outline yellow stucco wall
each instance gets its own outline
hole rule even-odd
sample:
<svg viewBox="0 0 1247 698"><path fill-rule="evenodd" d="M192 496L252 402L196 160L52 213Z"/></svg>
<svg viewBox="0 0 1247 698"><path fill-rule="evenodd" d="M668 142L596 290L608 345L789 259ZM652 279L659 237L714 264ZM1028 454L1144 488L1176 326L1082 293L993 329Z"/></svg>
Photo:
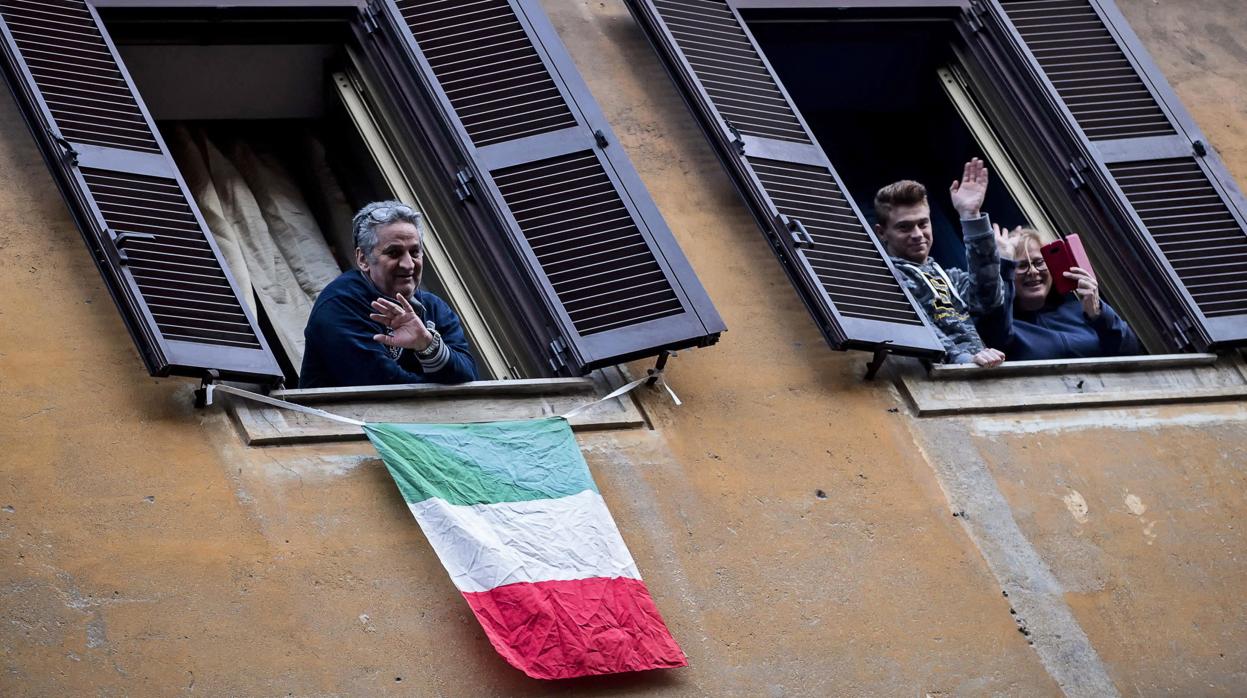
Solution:
<svg viewBox="0 0 1247 698"><path fill-rule="evenodd" d="M581 435L583 449L659 606L691 660L688 670L549 685L528 681L496 657L439 565L377 459L364 444L246 448L223 413L190 408L190 383L149 379L8 94L0 101L0 512L0 695L534 695L538 694L805 695L1053 695L1096 670L1080 656L1055 662L1030 646L1000 590L1052 578L1032 604L1034 628L1080 628L1120 694L1227 694L1247 686L1247 620L1244 616L1243 466L1247 461L1247 411L1242 404L1066 412L937 420L912 418L887 383L861 382L863 356L828 350L621 0L546 0L543 4L731 330L714 348L683 353L672 362L671 383L686 403L676 409L658 392L641 396L656 429ZM1247 25L1234 0L1179 4L1132 0L1121 5L1240 182L1247 182L1247 53L1241 46ZM1003 559L1000 543L1021 539L1036 559Z"/></svg>

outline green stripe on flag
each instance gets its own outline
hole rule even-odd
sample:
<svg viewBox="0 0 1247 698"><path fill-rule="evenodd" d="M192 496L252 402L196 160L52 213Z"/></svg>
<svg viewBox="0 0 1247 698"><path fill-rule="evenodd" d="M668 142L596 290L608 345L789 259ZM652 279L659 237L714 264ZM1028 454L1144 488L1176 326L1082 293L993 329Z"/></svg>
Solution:
<svg viewBox="0 0 1247 698"><path fill-rule="evenodd" d="M436 497L455 505L470 505L561 498L589 490L598 492L566 420L556 417L544 419L504 422L458 424L366 424L364 429L385 463L408 504Z"/></svg>

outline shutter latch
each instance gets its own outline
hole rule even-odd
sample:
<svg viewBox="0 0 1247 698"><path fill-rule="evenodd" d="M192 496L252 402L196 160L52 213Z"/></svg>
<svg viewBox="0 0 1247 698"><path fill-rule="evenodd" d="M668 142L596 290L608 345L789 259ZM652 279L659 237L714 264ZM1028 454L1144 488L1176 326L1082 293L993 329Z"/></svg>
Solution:
<svg viewBox="0 0 1247 698"><path fill-rule="evenodd" d="M1205 157L1207 154L1207 149L1204 143L1199 140L1195 140L1192 144L1194 154L1198 157Z"/></svg>
<svg viewBox="0 0 1247 698"><path fill-rule="evenodd" d="M214 369L207 369L201 380L200 387L194 391L194 407L202 409L209 405L208 399L209 395L206 387L220 382L221 377L218 371Z"/></svg>
<svg viewBox="0 0 1247 698"><path fill-rule="evenodd" d="M455 180L457 183L453 191L461 203L473 198L472 188L468 185L476 179L471 170L465 167L456 172Z"/></svg>
<svg viewBox="0 0 1247 698"><path fill-rule="evenodd" d="M605 149L609 145L609 141L604 133L600 128L594 132L594 137L596 145L601 149Z"/></svg>
<svg viewBox="0 0 1247 698"><path fill-rule="evenodd" d="M738 156L745 156L745 144L741 133L730 120L725 120L725 124L733 138L731 145L736 149Z"/></svg>
<svg viewBox="0 0 1247 698"><path fill-rule="evenodd" d="M124 266L130 262L125 245L129 240L155 240L155 235L146 233L125 232L117 233L111 229L107 229L109 244L105 246L105 252L116 266Z"/></svg>
<svg viewBox="0 0 1247 698"><path fill-rule="evenodd" d="M71 167L77 167L79 163L79 154L68 140L56 132L49 128L48 131L55 143L59 145L62 149L62 157L66 159Z"/></svg>
<svg viewBox="0 0 1247 698"><path fill-rule="evenodd" d="M552 354L549 361L551 368L556 374L561 373L568 367L564 356L567 350L566 344L561 337L557 337L548 344Z"/></svg>
<svg viewBox="0 0 1247 698"><path fill-rule="evenodd" d="M814 246L814 242L811 235L803 224L800 219L795 219L780 213L777 217L780 226L787 231L791 238L794 247L799 249L810 248Z"/></svg>

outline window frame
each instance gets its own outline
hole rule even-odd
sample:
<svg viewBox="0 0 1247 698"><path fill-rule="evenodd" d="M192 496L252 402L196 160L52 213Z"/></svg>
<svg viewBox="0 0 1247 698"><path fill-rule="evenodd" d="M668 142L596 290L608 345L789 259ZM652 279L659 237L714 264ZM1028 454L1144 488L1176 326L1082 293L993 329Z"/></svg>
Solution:
<svg viewBox="0 0 1247 698"><path fill-rule="evenodd" d="M422 167L406 158L407 150L395 135L384 106L378 109L377 98L367 86L370 78L355 71L364 69L354 51L348 47L347 53L353 65L331 75L337 94L349 118L358 130L371 158L396 199L410 202L420 210L424 217L425 268L437 277L446 291L446 299L458 314L472 347L489 373L495 380L518 379L526 372L520 369L522 350L514 346L506 334L501 311L480 292L480 275L469 261L459 259L451 250L457 247L454 238L459 230L445 234L440 229L443 213L439 204L427 191L420 173L411 171ZM430 207L437 207L437 218L429 213Z"/></svg>

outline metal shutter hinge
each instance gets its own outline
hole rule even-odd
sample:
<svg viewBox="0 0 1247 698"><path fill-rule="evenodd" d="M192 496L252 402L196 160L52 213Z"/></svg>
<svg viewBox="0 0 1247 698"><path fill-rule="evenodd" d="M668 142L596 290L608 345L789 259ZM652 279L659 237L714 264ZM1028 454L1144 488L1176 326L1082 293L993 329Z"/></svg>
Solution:
<svg viewBox="0 0 1247 698"><path fill-rule="evenodd" d="M557 337L548 344L553 355L549 361L551 368L556 373L560 373L568 367L564 356L567 350L566 344L561 337Z"/></svg>
<svg viewBox="0 0 1247 698"><path fill-rule="evenodd" d="M725 124L733 137L731 144L737 152L738 156L745 156L745 144L741 133L731 121L725 120Z"/></svg>
<svg viewBox="0 0 1247 698"><path fill-rule="evenodd" d="M368 34L372 34L379 29L379 9L374 1L370 0L362 11L362 24L364 31Z"/></svg>
<svg viewBox="0 0 1247 698"><path fill-rule="evenodd" d="M1089 169L1089 165L1084 158L1079 157L1072 160L1069 165L1071 188L1076 190L1086 186L1086 181L1083 175Z"/></svg>
<svg viewBox="0 0 1247 698"><path fill-rule="evenodd" d="M1207 149L1204 143L1199 140L1195 140L1192 144L1194 154L1198 157L1205 157L1207 154Z"/></svg>
<svg viewBox="0 0 1247 698"><path fill-rule="evenodd" d="M594 132L595 143L599 148L604 149L609 145L609 141L603 131L599 129Z"/></svg>
<svg viewBox="0 0 1247 698"><path fill-rule="evenodd" d="M366 93L366 88L360 76L353 71L346 73L336 73L335 77L340 84L353 90L358 93L362 94Z"/></svg>
<svg viewBox="0 0 1247 698"><path fill-rule="evenodd" d="M1172 329L1172 334L1177 344L1178 348L1186 348L1191 346L1191 342L1187 333L1195 328L1189 318L1184 317L1174 321Z"/></svg>
<svg viewBox="0 0 1247 698"><path fill-rule="evenodd" d="M124 266L130 262L125 245L129 240L155 240L155 235L146 233L123 232L119 234L111 229L106 229L109 244L105 245L105 252L116 266Z"/></svg>
<svg viewBox="0 0 1247 698"><path fill-rule="evenodd" d="M812 237L806 228L800 220L791 218L783 214L778 214L777 219L780 226L789 233L794 246L799 249L813 247L814 243Z"/></svg>
<svg viewBox="0 0 1247 698"><path fill-rule="evenodd" d="M455 177L456 185L453 191L461 203L473 198L472 188L468 185L476 179L474 175L469 168L464 168L457 171Z"/></svg>
<svg viewBox="0 0 1247 698"><path fill-rule="evenodd" d="M964 14L967 25L973 34L981 32L984 28L982 17L985 14L986 10L982 3L977 0L972 0L968 9Z"/></svg>

